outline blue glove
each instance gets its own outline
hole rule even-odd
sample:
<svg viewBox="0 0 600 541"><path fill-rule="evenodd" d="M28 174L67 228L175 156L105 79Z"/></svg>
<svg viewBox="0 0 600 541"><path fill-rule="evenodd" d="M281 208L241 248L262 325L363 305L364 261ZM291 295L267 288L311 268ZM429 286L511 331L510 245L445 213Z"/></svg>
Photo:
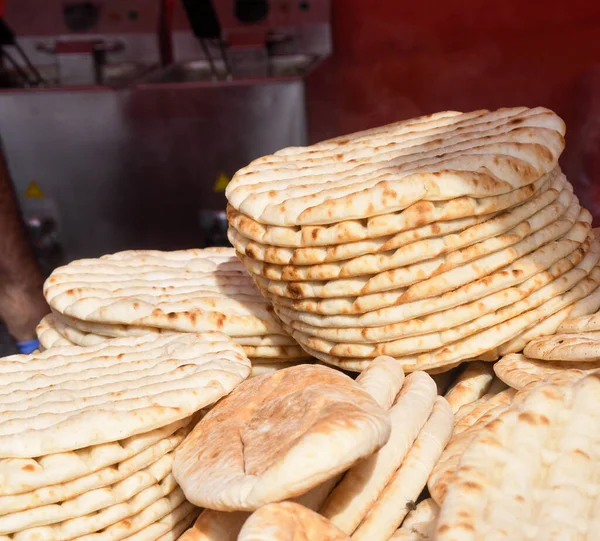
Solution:
<svg viewBox="0 0 600 541"><path fill-rule="evenodd" d="M31 340L19 342L15 343L20 354L28 354L40 348L40 344L38 339Z"/></svg>

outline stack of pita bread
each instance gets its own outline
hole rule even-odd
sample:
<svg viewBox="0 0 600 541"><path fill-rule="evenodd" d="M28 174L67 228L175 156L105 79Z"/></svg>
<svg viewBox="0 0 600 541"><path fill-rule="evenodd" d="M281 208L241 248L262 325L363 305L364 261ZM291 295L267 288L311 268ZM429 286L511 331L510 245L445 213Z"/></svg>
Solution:
<svg viewBox="0 0 600 541"><path fill-rule="evenodd" d="M541 382L570 383L600 369L600 313L589 314L590 310L600 308L600 291L577 303L572 311L571 316L558 325L555 334L539 336L527 344L522 354L511 354L505 356L494 365L495 374L508 385L517 390L530 388Z"/></svg>
<svg viewBox="0 0 600 541"><path fill-rule="evenodd" d="M289 529L281 538L273 530L291 528L324 532L309 539L346 539L385 541L393 536L425 487L428 477L450 437L453 424L452 411L446 399L437 395L436 384L426 372L418 371L405 377L400 363L389 357L381 357L370 364L355 381L339 372L320 365L307 365L290 368L244 382L200 421L175 454L174 474L189 501L205 509L191 529L182 536L181 541L215 541L295 539ZM292 502L281 507L271 505L285 500Z"/></svg>
<svg viewBox="0 0 600 541"><path fill-rule="evenodd" d="M443 371L471 359L493 360L519 346L531 329L590 294L600 283L600 244L592 251L591 214L582 207L557 163L564 146L564 122L548 109L513 108L469 113L448 112L406 121L301 148L289 148L257 160L236 174L227 187L229 238L260 290L272 303L285 328L309 354L325 362L348 370L361 371L378 355L391 355L407 370Z"/></svg>
<svg viewBox="0 0 600 541"><path fill-rule="evenodd" d="M0 358L1 389L0 400L0 541L114 541L125 539L132 541L175 541L196 518L198 510L186 500L172 473L175 450L189 433L203 410L227 394L250 375L251 365L242 348L222 333L197 333L143 336L117 339L98 345L56 347L41 353Z"/></svg>
<svg viewBox="0 0 600 541"><path fill-rule="evenodd" d="M98 344L115 337L128 337L186 332L222 331L242 345L256 372L267 371L307 360L308 356L282 328L269 303L259 293L231 247L168 252L152 251L128 251L93 259L75 261L54 271L44 286L44 295L53 312L37 327L40 344L47 349L54 346L73 344L84 346Z"/></svg>

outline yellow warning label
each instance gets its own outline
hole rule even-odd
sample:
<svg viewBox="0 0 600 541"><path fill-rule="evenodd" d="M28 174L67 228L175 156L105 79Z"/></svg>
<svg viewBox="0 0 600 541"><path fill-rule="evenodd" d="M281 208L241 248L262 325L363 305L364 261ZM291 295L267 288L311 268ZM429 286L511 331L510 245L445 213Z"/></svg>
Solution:
<svg viewBox="0 0 600 541"><path fill-rule="evenodd" d="M44 193L36 181L32 181L27 188L25 192L25 197L32 199L42 199L45 197Z"/></svg>
<svg viewBox="0 0 600 541"><path fill-rule="evenodd" d="M230 178L224 173L220 173L217 178L215 183L213 187L213 192L218 193L225 192L227 186L230 180Z"/></svg>

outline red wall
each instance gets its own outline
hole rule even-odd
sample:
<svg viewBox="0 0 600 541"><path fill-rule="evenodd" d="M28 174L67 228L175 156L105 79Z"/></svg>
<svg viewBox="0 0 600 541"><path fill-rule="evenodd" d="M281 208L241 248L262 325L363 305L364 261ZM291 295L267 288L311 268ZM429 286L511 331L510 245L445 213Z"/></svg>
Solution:
<svg viewBox="0 0 600 541"><path fill-rule="evenodd" d="M588 118L593 109L600 117L600 77L586 75L587 83L582 85L582 76L593 66L600 63L600 2L589 0L439 0L333 0L333 29L334 53L309 79L307 93L311 139L314 141L400 119L447 109L468 110L520 105L532 106L541 105L554 109L568 122L568 151L564 160L568 175L579 177L583 153L600 155L600 143L582 145L582 130L590 130ZM599 175L600 167L592 167Z"/></svg>

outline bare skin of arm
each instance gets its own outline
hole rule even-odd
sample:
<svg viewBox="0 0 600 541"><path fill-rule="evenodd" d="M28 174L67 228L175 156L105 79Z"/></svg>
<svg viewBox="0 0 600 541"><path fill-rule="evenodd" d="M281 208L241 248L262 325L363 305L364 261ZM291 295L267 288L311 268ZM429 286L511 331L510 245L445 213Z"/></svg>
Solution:
<svg viewBox="0 0 600 541"><path fill-rule="evenodd" d="M25 341L35 338L35 327L40 320L49 310L42 293L43 279L36 262L21 215L4 156L0 148L0 320L4 321L12 337L17 341Z"/></svg>

